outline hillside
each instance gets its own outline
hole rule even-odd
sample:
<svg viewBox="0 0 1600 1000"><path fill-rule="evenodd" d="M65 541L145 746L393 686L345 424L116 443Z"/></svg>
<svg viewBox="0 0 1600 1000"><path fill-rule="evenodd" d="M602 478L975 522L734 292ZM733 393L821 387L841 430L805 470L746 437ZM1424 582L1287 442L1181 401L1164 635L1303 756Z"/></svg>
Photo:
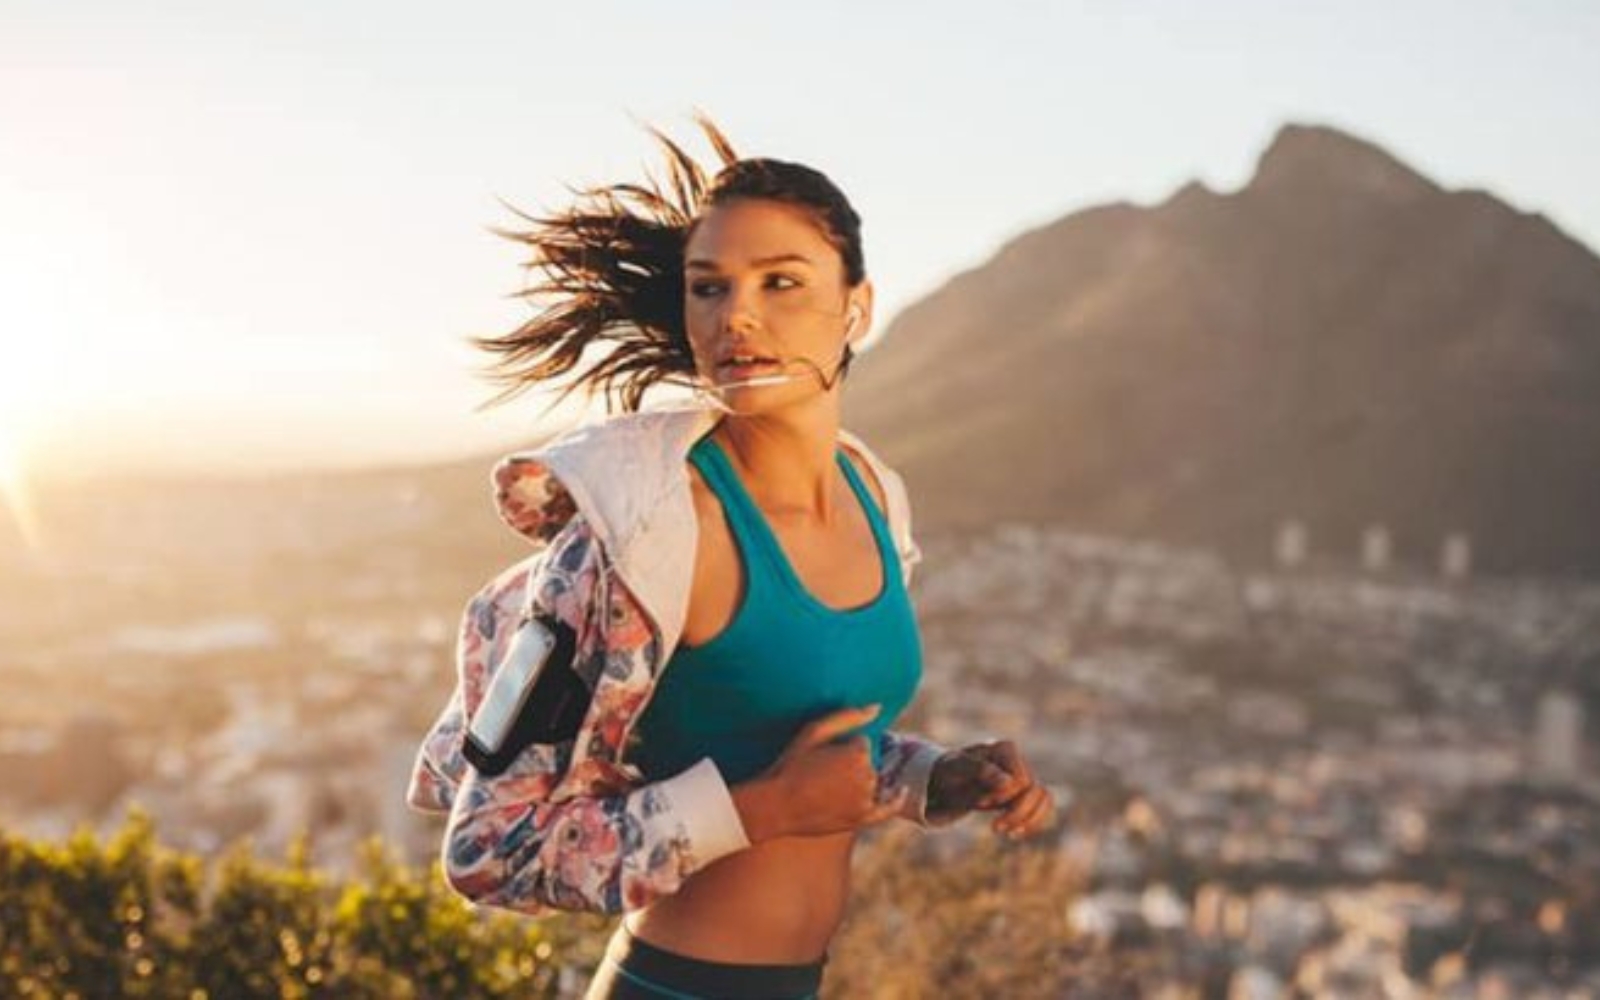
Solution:
<svg viewBox="0 0 1600 1000"><path fill-rule="evenodd" d="M1152 208L1115 204L1085 210L1020 236L902 313L861 364L847 398L847 421L901 467L917 496L922 527L947 528L1000 519L1064 524L1080 530L1213 546L1246 562L1264 558L1279 522L1293 517L1308 527L1313 550L1353 555L1365 525L1388 525L1398 560L1431 565L1446 534L1460 531L1472 539L1475 566L1492 571L1596 575L1600 568L1600 320L1600 259L1539 215L1519 212L1485 191L1447 191L1376 146L1329 128L1290 125L1275 136L1243 189L1219 194L1193 182Z"/></svg>

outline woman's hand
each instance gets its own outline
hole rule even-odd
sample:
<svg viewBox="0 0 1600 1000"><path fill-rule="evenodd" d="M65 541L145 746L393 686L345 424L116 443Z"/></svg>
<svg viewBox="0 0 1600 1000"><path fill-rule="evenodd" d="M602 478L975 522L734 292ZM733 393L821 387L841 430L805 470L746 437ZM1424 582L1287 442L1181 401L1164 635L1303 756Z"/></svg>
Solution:
<svg viewBox="0 0 1600 1000"><path fill-rule="evenodd" d="M972 810L998 811L1000 815L992 822L995 832L1016 839L1040 832L1053 824L1056 806L1050 792L1036 780L1030 768L1013 742L1009 740L996 740L952 750L937 761L930 778L927 811L931 820L947 820Z"/></svg>
<svg viewBox="0 0 1600 1000"><path fill-rule="evenodd" d="M844 733L870 722L880 710L878 705L843 709L811 720L794 738L776 762L760 776L731 790L749 839L753 843L780 836L815 836L853 830L878 823L897 815L906 800L906 788L882 803L876 803L878 776L872 761L868 737L860 734L839 740Z"/></svg>

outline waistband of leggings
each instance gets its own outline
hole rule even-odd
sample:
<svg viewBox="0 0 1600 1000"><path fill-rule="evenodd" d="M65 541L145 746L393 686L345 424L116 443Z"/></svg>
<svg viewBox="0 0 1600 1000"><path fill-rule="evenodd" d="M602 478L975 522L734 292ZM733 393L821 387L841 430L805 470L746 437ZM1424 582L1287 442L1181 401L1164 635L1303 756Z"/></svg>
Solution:
<svg viewBox="0 0 1600 1000"><path fill-rule="evenodd" d="M819 991L828 955L808 964L762 964L730 963L694 958L664 949L638 938L622 922L608 944L606 956L625 970L674 988L714 996L808 997Z"/></svg>

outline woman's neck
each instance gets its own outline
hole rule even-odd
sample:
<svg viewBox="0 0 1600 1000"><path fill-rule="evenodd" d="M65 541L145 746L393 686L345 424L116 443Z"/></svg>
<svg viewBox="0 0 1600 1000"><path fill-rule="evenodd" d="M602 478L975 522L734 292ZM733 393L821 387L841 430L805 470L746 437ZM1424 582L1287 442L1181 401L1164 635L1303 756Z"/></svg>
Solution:
<svg viewBox="0 0 1600 1000"><path fill-rule="evenodd" d="M723 443L753 499L767 514L801 514L827 524L837 512L841 479L834 460L840 423L838 406L808 407L755 415L727 415L712 433Z"/></svg>

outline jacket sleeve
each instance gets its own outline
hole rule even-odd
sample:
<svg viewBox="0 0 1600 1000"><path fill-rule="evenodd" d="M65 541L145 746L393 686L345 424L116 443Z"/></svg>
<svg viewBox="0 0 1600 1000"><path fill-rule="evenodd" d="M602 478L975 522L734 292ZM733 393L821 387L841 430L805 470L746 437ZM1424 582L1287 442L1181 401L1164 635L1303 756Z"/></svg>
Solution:
<svg viewBox="0 0 1600 1000"><path fill-rule="evenodd" d="M496 621L496 596L512 590L519 575L529 572L525 563L510 568L486 585L469 600L460 620L455 651L457 682L447 702L422 741L415 758L406 795L408 805L419 811L429 813L449 813L468 766L461 747L468 717L464 707L464 691L468 684L468 671L464 669L469 658L482 658L481 645L494 636ZM470 681L478 687L477 696L481 697L483 678L480 674Z"/></svg>
<svg viewBox="0 0 1600 1000"><path fill-rule="evenodd" d="M961 815L930 815L927 811L929 788L934 766L948 748L923 737L890 729L879 737L880 756L878 797L880 801L892 796L903 786L911 792L899 815L925 828L941 827L957 821Z"/></svg>
<svg viewBox="0 0 1600 1000"><path fill-rule="evenodd" d="M636 639L645 626L639 608L624 588L607 575L603 551L583 517L576 515L541 554L520 569L513 567L473 598L464 616L457 652L458 688L420 750L409 797L414 806L449 809L442 851L444 873L451 887L476 903L534 914L553 909L620 913L676 891L690 875L722 856L750 846L729 790L715 764L707 758L672 778L646 784L615 762L618 706L592 701L577 738L593 751L573 767L575 740L526 746L505 771L489 777L469 765L461 755L461 736L524 613L551 613L573 627L578 638L572 665L549 664L577 670L592 691L601 672L646 670L654 644Z"/></svg>

